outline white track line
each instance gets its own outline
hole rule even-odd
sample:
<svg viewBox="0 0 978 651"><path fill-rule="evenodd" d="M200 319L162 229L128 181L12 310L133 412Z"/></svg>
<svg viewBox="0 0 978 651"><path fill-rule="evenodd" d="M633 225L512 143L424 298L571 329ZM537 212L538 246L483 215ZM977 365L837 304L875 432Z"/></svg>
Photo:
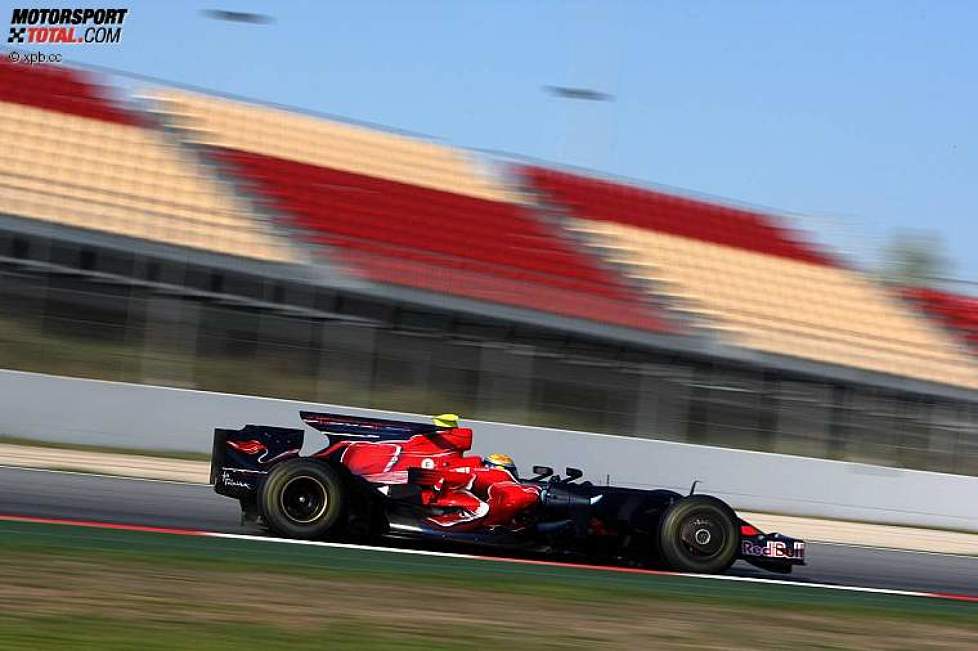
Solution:
<svg viewBox="0 0 978 651"><path fill-rule="evenodd" d="M310 546L376 552L449 558L476 560L494 558L462 553L445 552L405 548L330 542L324 541L302 540L243 534L237 534L218 532L202 532L202 536L217 538Z"/></svg>
<svg viewBox="0 0 978 651"><path fill-rule="evenodd" d="M672 576L692 579L791 586L798 588L810 588L849 592L879 594L897 596L933 598L966 602L978 602L978 595L971 595L852 586L739 576L695 574L633 568L582 564L542 560L473 555L469 554L412 549L278 538L251 535L139 526L98 522L10 515L0 515L0 521L25 522L104 529L140 531L162 534L179 535L275 544L285 544L325 548L344 549L390 554L460 559L477 561L592 571L597 571L654 576Z"/></svg>
<svg viewBox="0 0 978 651"><path fill-rule="evenodd" d="M897 596L942 598L949 599L967 597L967 595L950 595L932 592L815 583L778 579L724 575L699 574L592 565L539 560L521 559L433 551L338 543L265 537L240 534L214 533L203 533L207 537L333 548L352 549L373 552L461 559L534 565L560 568L609 571L610 572L683 577L692 579L778 585L852 592L892 595Z"/></svg>

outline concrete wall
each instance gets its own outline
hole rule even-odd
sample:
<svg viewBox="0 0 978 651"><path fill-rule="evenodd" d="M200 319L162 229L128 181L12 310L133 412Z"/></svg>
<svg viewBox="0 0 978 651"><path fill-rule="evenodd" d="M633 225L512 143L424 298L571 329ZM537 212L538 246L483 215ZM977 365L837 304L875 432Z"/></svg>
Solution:
<svg viewBox="0 0 978 651"><path fill-rule="evenodd" d="M476 430L475 452L505 451L513 455L525 473L536 463L560 468L570 465L584 469L589 480L638 487L667 487L685 492L695 478L702 481L697 491L715 494L746 510L978 531L978 478L668 442L473 421L465 421ZM70 378L0 370L0 434L56 441L156 449L209 451L213 427L238 427L251 423L300 428L299 408L369 415L412 418L417 416L331 405Z"/></svg>

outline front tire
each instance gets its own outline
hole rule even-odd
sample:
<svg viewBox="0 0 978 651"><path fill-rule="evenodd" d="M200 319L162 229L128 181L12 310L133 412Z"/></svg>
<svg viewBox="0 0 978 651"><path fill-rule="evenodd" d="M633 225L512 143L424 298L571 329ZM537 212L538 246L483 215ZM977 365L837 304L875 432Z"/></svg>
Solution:
<svg viewBox="0 0 978 651"><path fill-rule="evenodd" d="M269 474L259 496L259 506L265 522L273 532L284 537L306 539L317 539L342 533L343 516L347 501L346 490L342 477L331 467L323 463L300 459L286 462L274 468Z"/></svg>
<svg viewBox="0 0 978 651"><path fill-rule="evenodd" d="M736 559L740 540L737 518L731 508L719 499L703 495L697 495L684 498L672 504L664 513L658 535L659 548L663 559L670 568L678 571L698 573L721 573L728 569Z"/></svg>

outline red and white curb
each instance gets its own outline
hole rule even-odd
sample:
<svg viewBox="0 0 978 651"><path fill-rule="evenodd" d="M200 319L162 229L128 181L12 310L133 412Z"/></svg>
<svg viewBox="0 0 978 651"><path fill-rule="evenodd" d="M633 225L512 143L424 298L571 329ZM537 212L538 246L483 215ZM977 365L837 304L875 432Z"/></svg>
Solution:
<svg viewBox="0 0 978 651"><path fill-rule="evenodd" d="M301 540L163 527L123 524L93 521L13 515L0 515L0 522L16 522L61 525L90 528L249 541L263 543L311 546L315 547L349 549L393 554L463 559L499 563L514 564L655 576L673 576L702 580L781 585L803 588L927 598L965 602L978 603L978 595L892 589L804 582L780 579L722 575L695 574L637 568L608 566L532 559L509 558L458 553L317 541Z"/></svg>

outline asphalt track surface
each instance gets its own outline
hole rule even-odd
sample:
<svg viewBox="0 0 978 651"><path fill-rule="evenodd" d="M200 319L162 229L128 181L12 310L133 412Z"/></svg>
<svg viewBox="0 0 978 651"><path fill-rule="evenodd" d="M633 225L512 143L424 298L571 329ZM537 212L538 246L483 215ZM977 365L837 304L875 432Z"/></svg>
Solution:
<svg viewBox="0 0 978 651"><path fill-rule="evenodd" d="M233 533L260 534L259 528L241 526L239 508L235 501L215 495L210 486L150 480L139 480L53 471L43 471L0 467L0 514L46 518L88 520L101 522ZM808 543L808 564L787 577L761 571L739 561L730 572L742 576L875 588L978 595L978 557L892 550L848 545Z"/></svg>

